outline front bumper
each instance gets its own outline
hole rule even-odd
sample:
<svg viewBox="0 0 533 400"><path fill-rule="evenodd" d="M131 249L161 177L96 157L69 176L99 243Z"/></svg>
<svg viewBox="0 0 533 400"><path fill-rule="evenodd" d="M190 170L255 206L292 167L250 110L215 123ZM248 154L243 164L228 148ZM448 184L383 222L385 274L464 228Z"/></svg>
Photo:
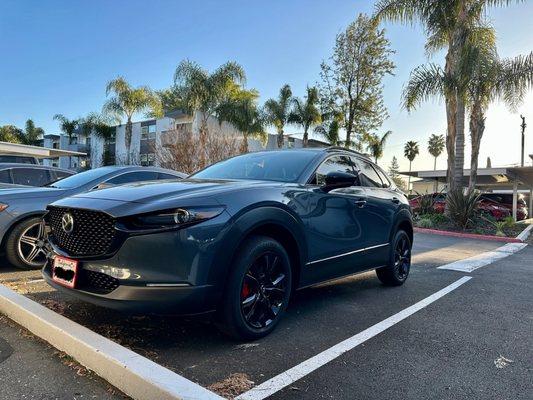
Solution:
<svg viewBox="0 0 533 400"><path fill-rule="evenodd" d="M75 289L68 288L52 280L51 262L48 262L42 270L42 275L48 284L58 290L90 303L100 306L126 312L139 313L155 313L171 315L192 315L212 311L207 305L214 289L211 285L197 286L162 287L138 286L120 284L120 285L108 293L100 293L89 288Z"/></svg>

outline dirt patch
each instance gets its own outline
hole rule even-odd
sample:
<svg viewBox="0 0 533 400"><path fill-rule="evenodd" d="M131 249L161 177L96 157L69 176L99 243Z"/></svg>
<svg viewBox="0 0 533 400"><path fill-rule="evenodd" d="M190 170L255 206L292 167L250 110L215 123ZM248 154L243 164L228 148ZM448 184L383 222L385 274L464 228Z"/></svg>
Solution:
<svg viewBox="0 0 533 400"><path fill-rule="evenodd" d="M228 399L232 399L237 396L249 390L254 386L254 382L250 380L249 374L241 373L236 373L231 375L227 378L219 382L214 383L209 386L208 385L208 389Z"/></svg>

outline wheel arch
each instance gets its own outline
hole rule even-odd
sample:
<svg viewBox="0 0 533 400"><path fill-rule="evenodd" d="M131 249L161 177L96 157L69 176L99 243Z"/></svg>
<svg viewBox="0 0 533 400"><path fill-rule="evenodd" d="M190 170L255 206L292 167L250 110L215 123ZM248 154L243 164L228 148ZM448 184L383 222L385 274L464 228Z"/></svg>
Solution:
<svg viewBox="0 0 533 400"><path fill-rule="evenodd" d="M5 231L1 241L0 246L1 251L5 251L5 246L10 234L14 230L16 226L28 219L38 217L43 217L47 212L43 210L38 211L34 211L23 214L18 216L12 220L10 224Z"/></svg>
<svg viewBox="0 0 533 400"><path fill-rule="evenodd" d="M390 234L389 242L392 242L394 236L399 229L404 230L408 235L412 246L414 237L414 232L412 220L412 217L409 211L405 210L401 210L397 216L394 224Z"/></svg>

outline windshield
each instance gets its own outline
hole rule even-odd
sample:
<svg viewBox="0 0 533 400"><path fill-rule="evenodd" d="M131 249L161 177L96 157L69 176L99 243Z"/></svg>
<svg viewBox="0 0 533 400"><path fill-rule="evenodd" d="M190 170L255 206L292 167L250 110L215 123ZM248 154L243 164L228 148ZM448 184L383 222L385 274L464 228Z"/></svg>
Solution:
<svg viewBox="0 0 533 400"><path fill-rule="evenodd" d="M111 168L102 167L86 171L61 179L46 186L51 187L63 189L67 189L76 188L84 185L92 181L102 177L108 174L114 170Z"/></svg>
<svg viewBox="0 0 533 400"><path fill-rule="evenodd" d="M257 180L263 180L285 182L296 182L308 164L317 154L311 151L272 151L266 152L250 153L225 160L215 164L191 176L191 178L198 179L234 179Z"/></svg>

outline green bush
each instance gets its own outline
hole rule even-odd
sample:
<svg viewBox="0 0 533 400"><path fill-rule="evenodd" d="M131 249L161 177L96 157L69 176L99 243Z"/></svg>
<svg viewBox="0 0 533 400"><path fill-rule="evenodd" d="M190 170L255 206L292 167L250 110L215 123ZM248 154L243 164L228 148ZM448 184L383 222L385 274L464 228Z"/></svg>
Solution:
<svg viewBox="0 0 533 400"><path fill-rule="evenodd" d="M421 228L425 228L430 229L434 227L434 223L433 222L430 218L426 217L422 218L420 218L418 222L418 226Z"/></svg>
<svg viewBox="0 0 533 400"><path fill-rule="evenodd" d="M435 225L440 225L444 224L448 222L448 218L446 215L438 213L429 214L432 221Z"/></svg>
<svg viewBox="0 0 533 400"><path fill-rule="evenodd" d="M464 192L460 189L447 193L447 211L449 219L457 226L463 230L467 228L468 224L471 223L476 213L477 204L479 200L479 193L475 191L470 191Z"/></svg>
<svg viewBox="0 0 533 400"><path fill-rule="evenodd" d="M504 218L503 223L504 221L504 228L512 228L510 227L514 226L515 222L512 216L507 216L509 217Z"/></svg>

